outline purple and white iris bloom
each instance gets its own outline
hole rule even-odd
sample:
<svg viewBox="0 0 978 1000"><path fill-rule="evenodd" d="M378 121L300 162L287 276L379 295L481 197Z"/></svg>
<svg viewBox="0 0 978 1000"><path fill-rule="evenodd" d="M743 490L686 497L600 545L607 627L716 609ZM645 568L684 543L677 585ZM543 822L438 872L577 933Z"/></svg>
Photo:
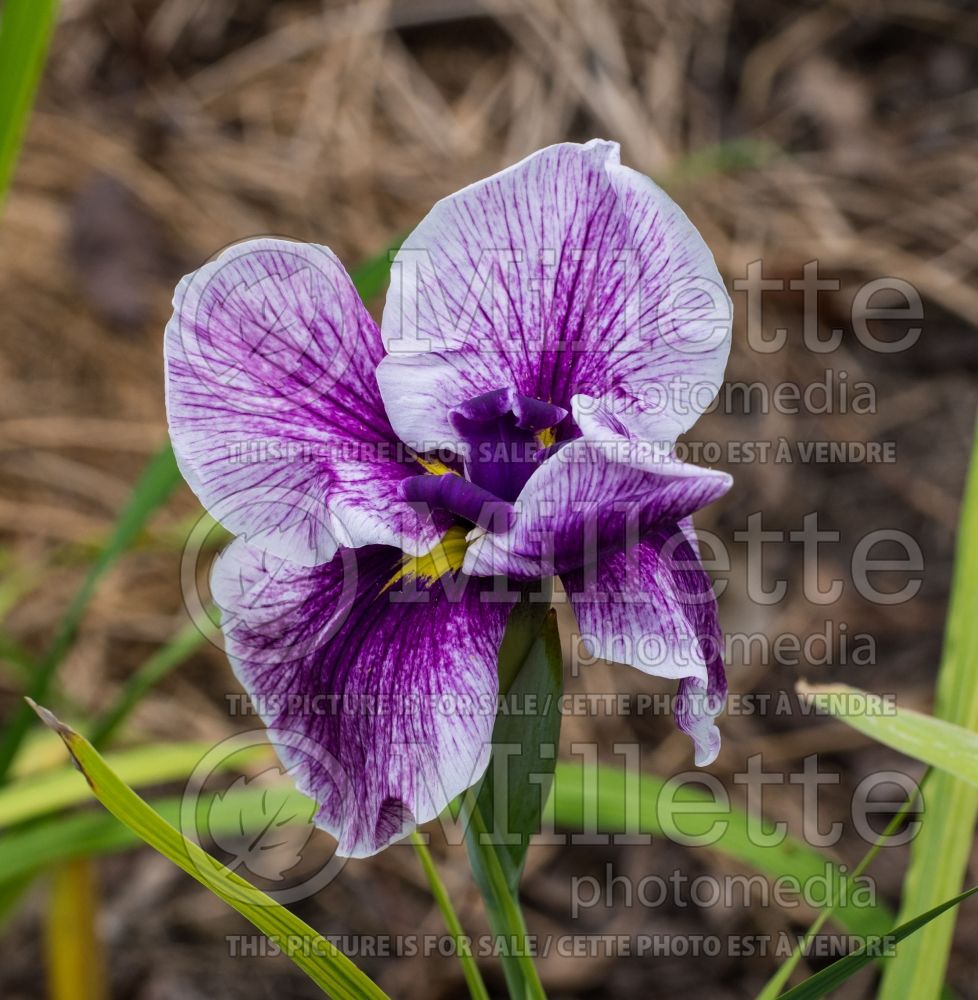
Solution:
<svg viewBox="0 0 978 1000"><path fill-rule="evenodd" d="M498 690L497 652L520 583L559 575L588 652L679 681L677 725L692 737L699 765L713 761L721 742L714 721L726 691L714 594L700 562L690 516L730 488L729 475L684 464L675 457L675 441L714 400L729 352L731 307L710 252L683 212L648 178L620 164L616 143L554 145L437 203L396 255L382 324L374 323L337 258L324 247L265 238L238 244L180 282L165 339L169 430L182 472L206 508L237 537L219 559L211 577L230 660L300 788L317 802L316 823L336 836L341 855L369 856L438 814L453 797L480 779L489 759Z"/></svg>

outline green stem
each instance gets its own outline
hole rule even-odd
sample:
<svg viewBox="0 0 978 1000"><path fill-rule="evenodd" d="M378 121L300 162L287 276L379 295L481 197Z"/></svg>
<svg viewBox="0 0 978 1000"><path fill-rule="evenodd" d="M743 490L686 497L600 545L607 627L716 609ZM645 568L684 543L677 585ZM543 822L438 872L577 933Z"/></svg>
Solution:
<svg viewBox="0 0 978 1000"><path fill-rule="evenodd" d="M473 803L465 833L470 862L484 901L491 929L500 947L500 959L512 1000L546 1000L546 996L533 960L529 953L527 929L517 897L510 889L494 845L483 842L487 837L487 827L477 803Z"/></svg>
<svg viewBox="0 0 978 1000"><path fill-rule="evenodd" d="M454 944L471 997L475 1000L489 1000L489 996L477 964L445 886L438 872L431 855L421 835L416 830L411 833L411 840L416 851L432 892Z"/></svg>

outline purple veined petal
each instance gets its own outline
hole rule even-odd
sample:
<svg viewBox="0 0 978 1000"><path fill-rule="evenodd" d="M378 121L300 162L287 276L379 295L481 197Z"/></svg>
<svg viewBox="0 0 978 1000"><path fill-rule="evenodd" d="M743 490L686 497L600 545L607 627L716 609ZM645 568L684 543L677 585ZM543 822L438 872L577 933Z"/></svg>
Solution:
<svg viewBox="0 0 978 1000"><path fill-rule="evenodd" d="M687 430L717 394L729 350L732 306L708 248L682 211L648 178L620 164L618 144L596 140L584 145L562 144L543 149L515 165L440 201L406 240L395 258L381 329L389 356L381 368L381 387L392 423L400 437L411 444L449 433L446 411L475 396L510 385L523 395L567 408L575 394L612 399L635 435L642 436L648 420L665 417Z"/></svg>
<svg viewBox="0 0 978 1000"><path fill-rule="evenodd" d="M646 414L638 421L616 411L616 402L606 397L598 399L579 394L572 399L573 418L582 438L597 452L610 461L625 464L659 474L678 478L701 476L706 470L696 465L683 462L676 457L676 441L682 429L675 420L665 415Z"/></svg>
<svg viewBox="0 0 978 1000"><path fill-rule="evenodd" d="M697 766L711 764L720 750L720 735L714 720L724 705L726 686L722 657L723 643L711 581L702 567L692 541L695 537L689 518L680 524L664 525L649 533L629 551L608 553L593 564L560 576L577 618L582 642L591 655L632 666L648 674L680 680L676 709L676 724L693 739Z"/></svg>
<svg viewBox="0 0 978 1000"><path fill-rule="evenodd" d="M727 686L722 660L718 657L707 662L708 681L704 686L698 679L686 678L680 681L674 710L677 726L692 739L695 750L695 764L702 767L712 764L720 752L721 736L714 719L722 712L726 700Z"/></svg>
<svg viewBox="0 0 978 1000"><path fill-rule="evenodd" d="M269 737L300 789L317 802L316 823L336 837L340 855L358 857L373 854L440 813L447 803L481 777L489 758L498 689L496 659L510 605L492 590L492 582L450 575L432 583L403 574L401 553L384 545L341 550L329 564L299 567L237 539L219 558L212 575L212 592L221 612L227 652L235 672L269 729ZM446 558L451 569L461 558L454 547Z"/></svg>
<svg viewBox="0 0 978 1000"><path fill-rule="evenodd" d="M373 371L383 352L378 331L337 258L325 247L261 238L236 245L182 280L176 291L165 343L167 409L171 438L182 473L207 510L231 532L247 535L251 543L307 566L329 561L338 545L393 544L414 552L425 551L437 538L437 525L420 516L399 498L400 482L421 470L404 452L388 423Z"/></svg>
<svg viewBox="0 0 978 1000"><path fill-rule="evenodd" d="M465 571L476 576L509 575L521 580L562 573L596 561L603 553L628 550L651 530L662 524L673 524L721 497L729 488L733 479L725 472L688 465L671 458L657 463L630 464L610 458L588 440L578 439L561 446L533 474L516 501L509 531L484 534L474 540L466 554Z"/></svg>
<svg viewBox="0 0 978 1000"><path fill-rule="evenodd" d="M706 584L699 592L693 582L689 592L703 594L703 601L691 602L690 613L703 639L706 654L707 677L705 685L700 678L688 677L680 681L674 709L677 726L693 740L696 766L707 766L715 760L720 750L721 738L715 719L722 712L726 699L728 688L723 659L724 637L720 626L712 586L707 595ZM678 566L696 575L697 567L708 585L709 580L701 565L699 544L691 518L680 520L680 528L686 537L692 556L677 549L672 557Z"/></svg>
<svg viewBox="0 0 978 1000"><path fill-rule="evenodd" d="M396 414L398 436L419 454L438 452L462 453L464 445L450 418L450 413L468 400L486 392L489 385L494 389L503 386L502 373L487 379L487 372L466 352L449 352L418 354L390 354L383 358L376 371L378 384L389 413Z"/></svg>
<svg viewBox="0 0 978 1000"><path fill-rule="evenodd" d="M672 474L681 475L688 469L695 475L696 466L687 466L675 460L674 455L676 441L682 430L681 423L666 414L646 414L641 422L640 434L636 433L635 418L620 406L620 402L611 397L594 398L583 394L576 394L571 401L573 419L583 438L597 451L610 460L661 471L667 464Z"/></svg>

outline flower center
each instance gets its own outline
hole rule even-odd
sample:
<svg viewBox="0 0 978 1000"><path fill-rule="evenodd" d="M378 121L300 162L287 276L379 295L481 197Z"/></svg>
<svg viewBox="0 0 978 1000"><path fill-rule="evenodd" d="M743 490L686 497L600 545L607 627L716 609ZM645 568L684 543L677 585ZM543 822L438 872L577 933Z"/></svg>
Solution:
<svg viewBox="0 0 978 1000"><path fill-rule="evenodd" d="M467 546L465 529L457 525L453 525L433 548L423 555L415 557L404 555L401 565L384 587L384 592L404 578L414 579L426 586L448 574L456 574L462 567Z"/></svg>
<svg viewBox="0 0 978 1000"><path fill-rule="evenodd" d="M422 475L405 480L402 488L406 500L424 502L435 508L444 509L485 530L506 531L513 504L554 437L553 429L567 417L567 411L561 407L522 395L512 388L495 390L473 398L450 411L449 418L458 436L464 474Z"/></svg>

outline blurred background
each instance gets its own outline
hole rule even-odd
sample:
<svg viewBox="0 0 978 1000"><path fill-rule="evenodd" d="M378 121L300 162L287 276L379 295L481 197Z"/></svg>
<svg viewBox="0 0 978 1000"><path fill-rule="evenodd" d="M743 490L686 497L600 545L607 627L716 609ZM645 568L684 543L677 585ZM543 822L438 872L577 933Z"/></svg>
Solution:
<svg viewBox="0 0 978 1000"><path fill-rule="evenodd" d="M766 413L740 395L693 428L690 441L718 442L736 487L696 520L731 549L721 619L728 633L808 636L834 628L832 663L810 656L794 666L739 650L728 667L734 693L791 693L800 677L896 693L902 705L930 710L939 658L956 522L978 399L978 254L978 20L973 3L927 0L822 3L634 0L366 0L352 4L308 0L65 0L0 233L0 628L22 650L40 652L150 456L166 441L161 342L174 284L225 244L260 233L327 243L350 268L379 253L419 220L435 200L552 142L603 137L621 142L623 161L657 179L700 227L735 298L731 384L833 383L834 412ZM163 859L143 849L98 861L99 922L113 997L141 1000L314 997L314 989L285 958L231 956L227 941L248 925ZM181 555L200 508L183 486L102 582L60 673L56 706L78 720L104 711L131 672L188 623ZM737 868L718 854L657 841L651 846L534 848L522 894L532 932L765 934L806 928L813 911L760 905L596 907L571 920L571 877L582 874L721 873ZM834 856L853 865L867 847L853 832L848 800L864 774L891 767L919 776L921 767L835 723L794 713L734 713L720 722L726 744L712 771L742 806L746 790L730 779L752 753L789 775L812 753L839 781L822 789L823 821L846 824ZM779 961L772 957L564 958L542 959L541 976L552 998L671 996L684 988L718 1000L755 994ZM296 908L326 934L394 934L441 927L413 853L398 847L368 861L352 862L329 888ZM254 721L231 717L226 696L238 690L221 650L204 643L143 700L125 726L129 742L194 739L212 743ZM819 607L803 594L801 547L787 542L766 547L765 578L789 581L784 601L766 607L748 598L744 547L733 538L757 510L770 530L797 531L810 511L842 541L824 547L820 572L847 582L839 602ZM893 607L863 601L851 585L850 556L860 537L882 527L910 533L924 552L923 587L913 600ZM804 346L801 291L766 292L761 330L787 330L784 349L764 354L748 345L746 295L732 284L760 259L766 279L798 280L810 260L839 287L820 293L820 331L846 330L838 350L822 355ZM909 281L923 298L923 334L909 351L868 351L851 333L851 303L860 286L884 275ZM668 717L592 714L564 719L563 741L642 742L644 767L664 776L691 767L691 750ZM37 880L4 925L0 996L39 998L45 883ZM460 969L450 958L364 958L359 964L396 998L462 997ZM948 981L962 997L978 997L978 907L962 909ZM798 462L798 441L892 442L896 462ZM468 931L486 929L462 850L445 848L433 846ZM568 691L669 691L670 685L595 663L568 675ZM801 790L788 782L765 789L765 813L801 832ZM784 441L795 450L795 462L732 462L728 442ZM875 869L881 898L896 908L907 854L888 850ZM876 405L866 414L840 404L838 377L871 385ZM873 638L872 663L840 663L840 631ZM12 713L23 688L14 665L0 662L0 713ZM873 980L862 977L837 995L869 996Z"/></svg>

